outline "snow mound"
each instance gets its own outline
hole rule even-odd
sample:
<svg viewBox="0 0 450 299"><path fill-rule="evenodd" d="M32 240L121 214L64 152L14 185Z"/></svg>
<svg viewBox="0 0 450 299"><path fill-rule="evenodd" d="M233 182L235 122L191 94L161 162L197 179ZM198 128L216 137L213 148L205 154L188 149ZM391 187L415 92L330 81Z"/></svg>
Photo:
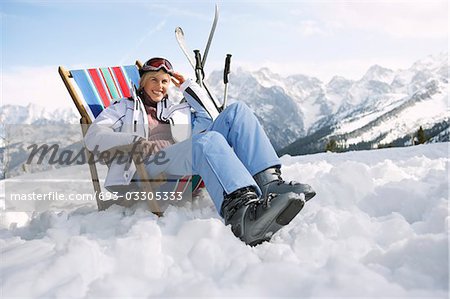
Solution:
<svg viewBox="0 0 450 299"><path fill-rule="evenodd" d="M85 204L65 210L52 210L34 214L20 213L3 214L0 235L2 262L2 297L42 297L65 298L177 296L270 297L405 297L448 298L448 225L448 142L407 148L345 153L341 154L327 153L296 157L282 156L284 178L310 183L318 193L290 224L275 234L271 242L252 248L244 244L233 236L229 227L224 226L206 192L193 201L167 210L164 217L158 218L141 207L127 209L115 206L106 211L97 212L94 206Z"/></svg>

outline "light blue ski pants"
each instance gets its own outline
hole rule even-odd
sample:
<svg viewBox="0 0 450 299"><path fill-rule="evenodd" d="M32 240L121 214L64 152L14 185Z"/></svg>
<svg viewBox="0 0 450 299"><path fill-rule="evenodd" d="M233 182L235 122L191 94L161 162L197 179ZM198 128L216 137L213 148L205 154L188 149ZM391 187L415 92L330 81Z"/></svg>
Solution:
<svg viewBox="0 0 450 299"><path fill-rule="evenodd" d="M237 102L227 107L216 119L205 132L195 134L189 139L165 148L167 162L161 165L149 164L147 170L152 178L163 172L174 175L200 175L219 213L224 197L224 193L229 194L240 188L248 186L254 186L260 195L261 191L252 176L270 167L281 164L279 159L260 123L247 105L241 102Z"/></svg>

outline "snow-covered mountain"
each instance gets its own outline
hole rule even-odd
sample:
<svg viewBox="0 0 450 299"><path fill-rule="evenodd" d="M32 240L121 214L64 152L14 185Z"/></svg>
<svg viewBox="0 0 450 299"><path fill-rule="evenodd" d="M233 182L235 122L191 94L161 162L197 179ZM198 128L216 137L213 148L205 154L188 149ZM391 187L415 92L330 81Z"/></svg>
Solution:
<svg viewBox="0 0 450 299"><path fill-rule="evenodd" d="M291 90L284 83L284 79L266 69L262 69L257 72L249 72L239 67L230 78L228 98L229 103L236 101L241 101L246 103L255 113L275 147L279 148L291 143L299 137L305 135L305 119L304 115L294 100L292 94L286 91ZM222 71L215 71L210 76L207 81L209 83L208 87L214 90L214 94L221 99L223 95Z"/></svg>
<svg viewBox="0 0 450 299"><path fill-rule="evenodd" d="M361 79L354 82L337 77L333 78L324 88L325 105L333 112L328 115L322 114L308 130L308 135L279 152L283 153L297 154L323 151L327 142L333 138L342 149L366 149L392 145L399 146L409 145L414 135L421 125L426 131L426 135L432 141L449 141L448 132L450 113L448 103L448 53L432 56L413 64L409 69L394 71L378 66L371 67Z"/></svg>
<svg viewBox="0 0 450 299"><path fill-rule="evenodd" d="M36 125L51 124L79 124L79 116L71 109L61 109L63 108L52 109L48 107L44 107L37 104L28 104L27 106L11 105L5 105L0 108L0 123L9 125L14 124L32 124Z"/></svg>
<svg viewBox="0 0 450 299"><path fill-rule="evenodd" d="M344 148L363 142L367 142L372 146L378 144L388 144L412 134L421 126L429 132L433 137L448 127L449 111L447 102L448 96L448 52L419 60L406 70L391 70L378 65L371 66L362 78L355 82L336 75L327 84L316 78L303 75L295 75L283 77L265 68L255 72L250 72L239 68L230 75L229 98L233 101L239 100L245 102L253 109L268 133L273 144L279 149L291 144L295 140L302 138L297 144L304 149L305 143L311 146L304 151L297 150L295 144L279 152L295 154L321 151L325 148L324 144L331 138L336 139ZM223 94L222 74L218 71L212 73L209 79L210 84L219 95Z"/></svg>
<svg viewBox="0 0 450 299"><path fill-rule="evenodd" d="M333 138L344 148L353 148L362 143L367 144L367 148L390 144L405 145L421 125L434 141L441 132L447 130L450 115L448 105L448 53L441 53L416 62L406 70L391 70L378 65L371 66L360 80L354 81L338 76L333 77L327 84L316 78L303 75L282 77L266 68L253 72L238 69L230 75L229 97L232 101L239 100L245 102L253 109L268 133L273 144L279 149L293 143L294 139L301 139L279 153L299 154L324 150L326 142ZM223 93L223 85L221 81L222 72L213 72L209 79L209 83L219 95ZM447 137L440 141L448 140L448 134L440 134Z"/></svg>
<svg viewBox="0 0 450 299"><path fill-rule="evenodd" d="M81 131L79 123L79 117L70 109L56 109L52 110L35 104L29 104L28 106L8 105L2 106L0 112L0 178L15 176L22 173L42 171L59 167L58 163L51 165L47 164L50 154L46 156L44 163L25 163L30 158L32 149L28 147L34 144L39 146L44 145L58 145L60 151L69 150L79 152L81 145ZM36 155L36 162L39 155Z"/></svg>
<svg viewBox="0 0 450 299"><path fill-rule="evenodd" d="M86 165L71 167L0 181L0 193L41 194L57 193L67 199L51 202L51 208L40 211L31 208L39 201L28 201L29 212L3 212L0 219L1 271L0 289L4 298L147 298L151 297L228 298L258 297L271 298L448 298L449 286L448 257L448 142L411 147L347 153L325 153L295 157L285 156L281 158L285 178L310 183L318 193L291 223L276 233L270 242L251 248L240 241L223 222L206 192L181 206L170 207L160 219L144 208L126 208L114 206L105 211L97 211L94 200L88 201L86 195L93 199L89 170ZM70 195L78 195L78 200L68 200ZM100 169L100 178L106 174ZM14 183L21 186L12 189Z"/></svg>
<svg viewBox="0 0 450 299"><path fill-rule="evenodd" d="M83 152L82 135L80 125L68 124L47 124L13 125L8 125L3 132L3 140L4 146L0 148L0 170L0 179L7 177L13 177L20 174L37 172L67 166L69 160L76 161L81 161L81 157L75 158L78 153Z"/></svg>

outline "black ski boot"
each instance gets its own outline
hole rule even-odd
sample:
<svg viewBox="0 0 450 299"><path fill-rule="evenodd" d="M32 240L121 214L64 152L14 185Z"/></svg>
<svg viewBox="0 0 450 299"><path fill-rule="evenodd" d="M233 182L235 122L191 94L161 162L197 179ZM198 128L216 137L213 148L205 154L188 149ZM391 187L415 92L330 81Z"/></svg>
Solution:
<svg viewBox="0 0 450 299"><path fill-rule="evenodd" d="M287 183L281 178L281 171L279 167L271 167L253 176L258 185L263 193L262 198L277 196L282 194L286 194L292 192L296 195L301 196L301 194L304 194L304 200L308 201L317 194L315 192L310 185L306 184L299 183L294 181Z"/></svg>
<svg viewBox="0 0 450 299"><path fill-rule="evenodd" d="M248 245L254 246L263 242L271 239L272 235L293 219L304 205L304 201L298 197L285 197L284 195L276 196L270 196L264 199L259 199L253 187L246 187L237 190L230 194L225 196L221 209L221 214L225 220L225 225L231 224L231 228L234 234Z"/></svg>
<svg viewBox="0 0 450 299"><path fill-rule="evenodd" d="M282 206L286 206L285 210L277 217L277 223L284 225L289 224L294 217L300 212L306 202L316 195L316 194L310 185L292 181L287 184L281 177L281 172L279 167L271 167L253 176L262 192L262 199L266 202L283 202Z"/></svg>

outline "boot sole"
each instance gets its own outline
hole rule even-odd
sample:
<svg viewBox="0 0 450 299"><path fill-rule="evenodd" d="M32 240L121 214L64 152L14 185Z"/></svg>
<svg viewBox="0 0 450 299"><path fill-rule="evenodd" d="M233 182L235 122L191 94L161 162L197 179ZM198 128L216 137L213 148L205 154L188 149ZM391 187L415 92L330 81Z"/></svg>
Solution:
<svg viewBox="0 0 450 299"><path fill-rule="evenodd" d="M276 219L276 222L280 225L284 226L290 223L295 216L299 213L304 206L304 202L301 200L292 200L286 208L280 213Z"/></svg>
<svg viewBox="0 0 450 299"><path fill-rule="evenodd" d="M316 192L308 192L310 193L306 193L305 196L305 201L308 201L313 198L316 194Z"/></svg>
<svg viewBox="0 0 450 299"><path fill-rule="evenodd" d="M290 223L295 216L301 211L304 206L305 202L301 200L292 198L288 204L278 215L275 219L265 230L264 236L261 236L249 243L247 243L251 246L255 246L260 244L271 239L274 233L275 233L279 230L284 226Z"/></svg>

